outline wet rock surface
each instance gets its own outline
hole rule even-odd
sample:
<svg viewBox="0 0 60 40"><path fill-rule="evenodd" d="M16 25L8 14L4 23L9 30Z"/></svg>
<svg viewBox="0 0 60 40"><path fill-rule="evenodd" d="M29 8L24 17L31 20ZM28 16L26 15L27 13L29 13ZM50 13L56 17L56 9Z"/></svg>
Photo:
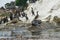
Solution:
<svg viewBox="0 0 60 40"><path fill-rule="evenodd" d="M32 23L33 26L41 26L39 25L43 22L40 20L33 20Z"/></svg>
<svg viewBox="0 0 60 40"><path fill-rule="evenodd" d="M60 28L59 30L60 27L56 27L56 26L48 22L42 22L41 25L38 21L37 24L37 26L33 26L32 24L28 23L23 23L19 22L19 23L13 25L9 24L11 25L6 25L2 28L0 28L0 31L5 31L3 30L7 31L8 30L13 32L12 36L15 36L16 38L16 35L21 35L25 38L30 38L35 39L39 38L37 39L51 39L49 40L57 38L58 40L60 37ZM17 24L18 24L18 25L17 26ZM38 26L39 25L41 26Z"/></svg>

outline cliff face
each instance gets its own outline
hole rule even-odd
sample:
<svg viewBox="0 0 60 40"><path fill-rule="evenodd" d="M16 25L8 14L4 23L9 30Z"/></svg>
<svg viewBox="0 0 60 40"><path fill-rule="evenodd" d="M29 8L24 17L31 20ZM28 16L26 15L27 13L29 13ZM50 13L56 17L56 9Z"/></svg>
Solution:
<svg viewBox="0 0 60 40"><path fill-rule="evenodd" d="M38 19L43 20L41 21L46 21L46 19L44 19L50 15L51 15L51 17L50 21L52 21L54 17L55 16L56 16L60 17L60 0L38 0L34 3L29 3L29 5L26 11L25 9L25 11L28 15L29 19L32 21L33 20L36 15L37 10L39 15ZM35 15L35 16L32 16L31 13L31 6L33 8Z"/></svg>

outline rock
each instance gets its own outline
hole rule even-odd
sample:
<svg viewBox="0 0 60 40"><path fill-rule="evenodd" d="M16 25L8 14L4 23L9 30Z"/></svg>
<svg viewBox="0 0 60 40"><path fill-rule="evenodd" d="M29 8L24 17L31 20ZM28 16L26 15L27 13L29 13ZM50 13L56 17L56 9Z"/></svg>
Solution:
<svg viewBox="0 0 60 40"><path fill-rule="evenodd" d="M53 21L55 24L55 25L60 26L60 18L56 16L54 16Z"/></svg>
<svg viewBox="0 0 60 40"><path fill-rule="evenodd" d="M41 22L42 24L41 20L33 20L32 23L33 26L40 26Z"/></svg>
<svg viewBox="0 0 60 40"><path fill-rule="evenodd" d="M14 23L18 23L18 21L19 20L15 19L14 20L13 19L11 23L16 24Z"/></svg>
<svg viewBox="0 0 60 40"><path fill-rule="evenodd" d="M2 24L2 20L0 20L0 24Z"/></svg>
<svg viewBox="0 0 60 40"><path fill-rule="evenodd" d="M50 15L44 19L46 19L46 22L50 22L51 18L51 15Z"/></svg>
<svg viewBox="0 0 60 40"><path fill-rule="evenodd" d="M41 34L40 31L36 31L32 32L32 35L40 35Z"/></svg>
<svg viewBox="0 0 60 40"><path fill-rule="evenodd" d="M53 20L54 22L59 23L60 23L60 18L56 16L53 18Z"/></svg>
<svg viewBox="0 0 60 40"><path fill-rule="evenodd" d="M33 35L40 35L41 30L42 31L39 27L33 26L29 27L28 29L31 33Z"/></svg>

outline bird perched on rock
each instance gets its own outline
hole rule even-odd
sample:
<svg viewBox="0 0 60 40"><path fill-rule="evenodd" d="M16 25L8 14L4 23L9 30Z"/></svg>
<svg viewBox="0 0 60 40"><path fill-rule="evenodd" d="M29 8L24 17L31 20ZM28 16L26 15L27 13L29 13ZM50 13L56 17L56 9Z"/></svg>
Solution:
<svg viewBox="0 0 60 40"><path fill-rule="evenodd" d="M34 19L37 19L39 17L38 12L37 10L37 14Z"/></svg>
<svg viewBox="0 0 60 40"><path fill-rule="evenodd" d="M32 15L36 15L34 13L33 8L31 8L32 10L31 9Z"/></svg>

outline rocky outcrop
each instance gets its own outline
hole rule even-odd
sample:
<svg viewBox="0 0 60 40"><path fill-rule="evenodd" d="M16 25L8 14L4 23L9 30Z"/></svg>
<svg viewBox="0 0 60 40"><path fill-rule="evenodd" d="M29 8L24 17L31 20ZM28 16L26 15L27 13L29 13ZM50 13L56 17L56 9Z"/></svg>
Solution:
<svg viewBox="0 0 60 40"><path fill-rule="evenodd" d="M60 18L56 16L54 16L53 21L57 23L60 23Z"/></svg>
<svg viewBox="0 0 60 40"><path fill-rule="evenodd" d="M54 16L53 21L55 24L56 26L57 24L59 28L60 24L60 18L56 16Z"/></svg>

